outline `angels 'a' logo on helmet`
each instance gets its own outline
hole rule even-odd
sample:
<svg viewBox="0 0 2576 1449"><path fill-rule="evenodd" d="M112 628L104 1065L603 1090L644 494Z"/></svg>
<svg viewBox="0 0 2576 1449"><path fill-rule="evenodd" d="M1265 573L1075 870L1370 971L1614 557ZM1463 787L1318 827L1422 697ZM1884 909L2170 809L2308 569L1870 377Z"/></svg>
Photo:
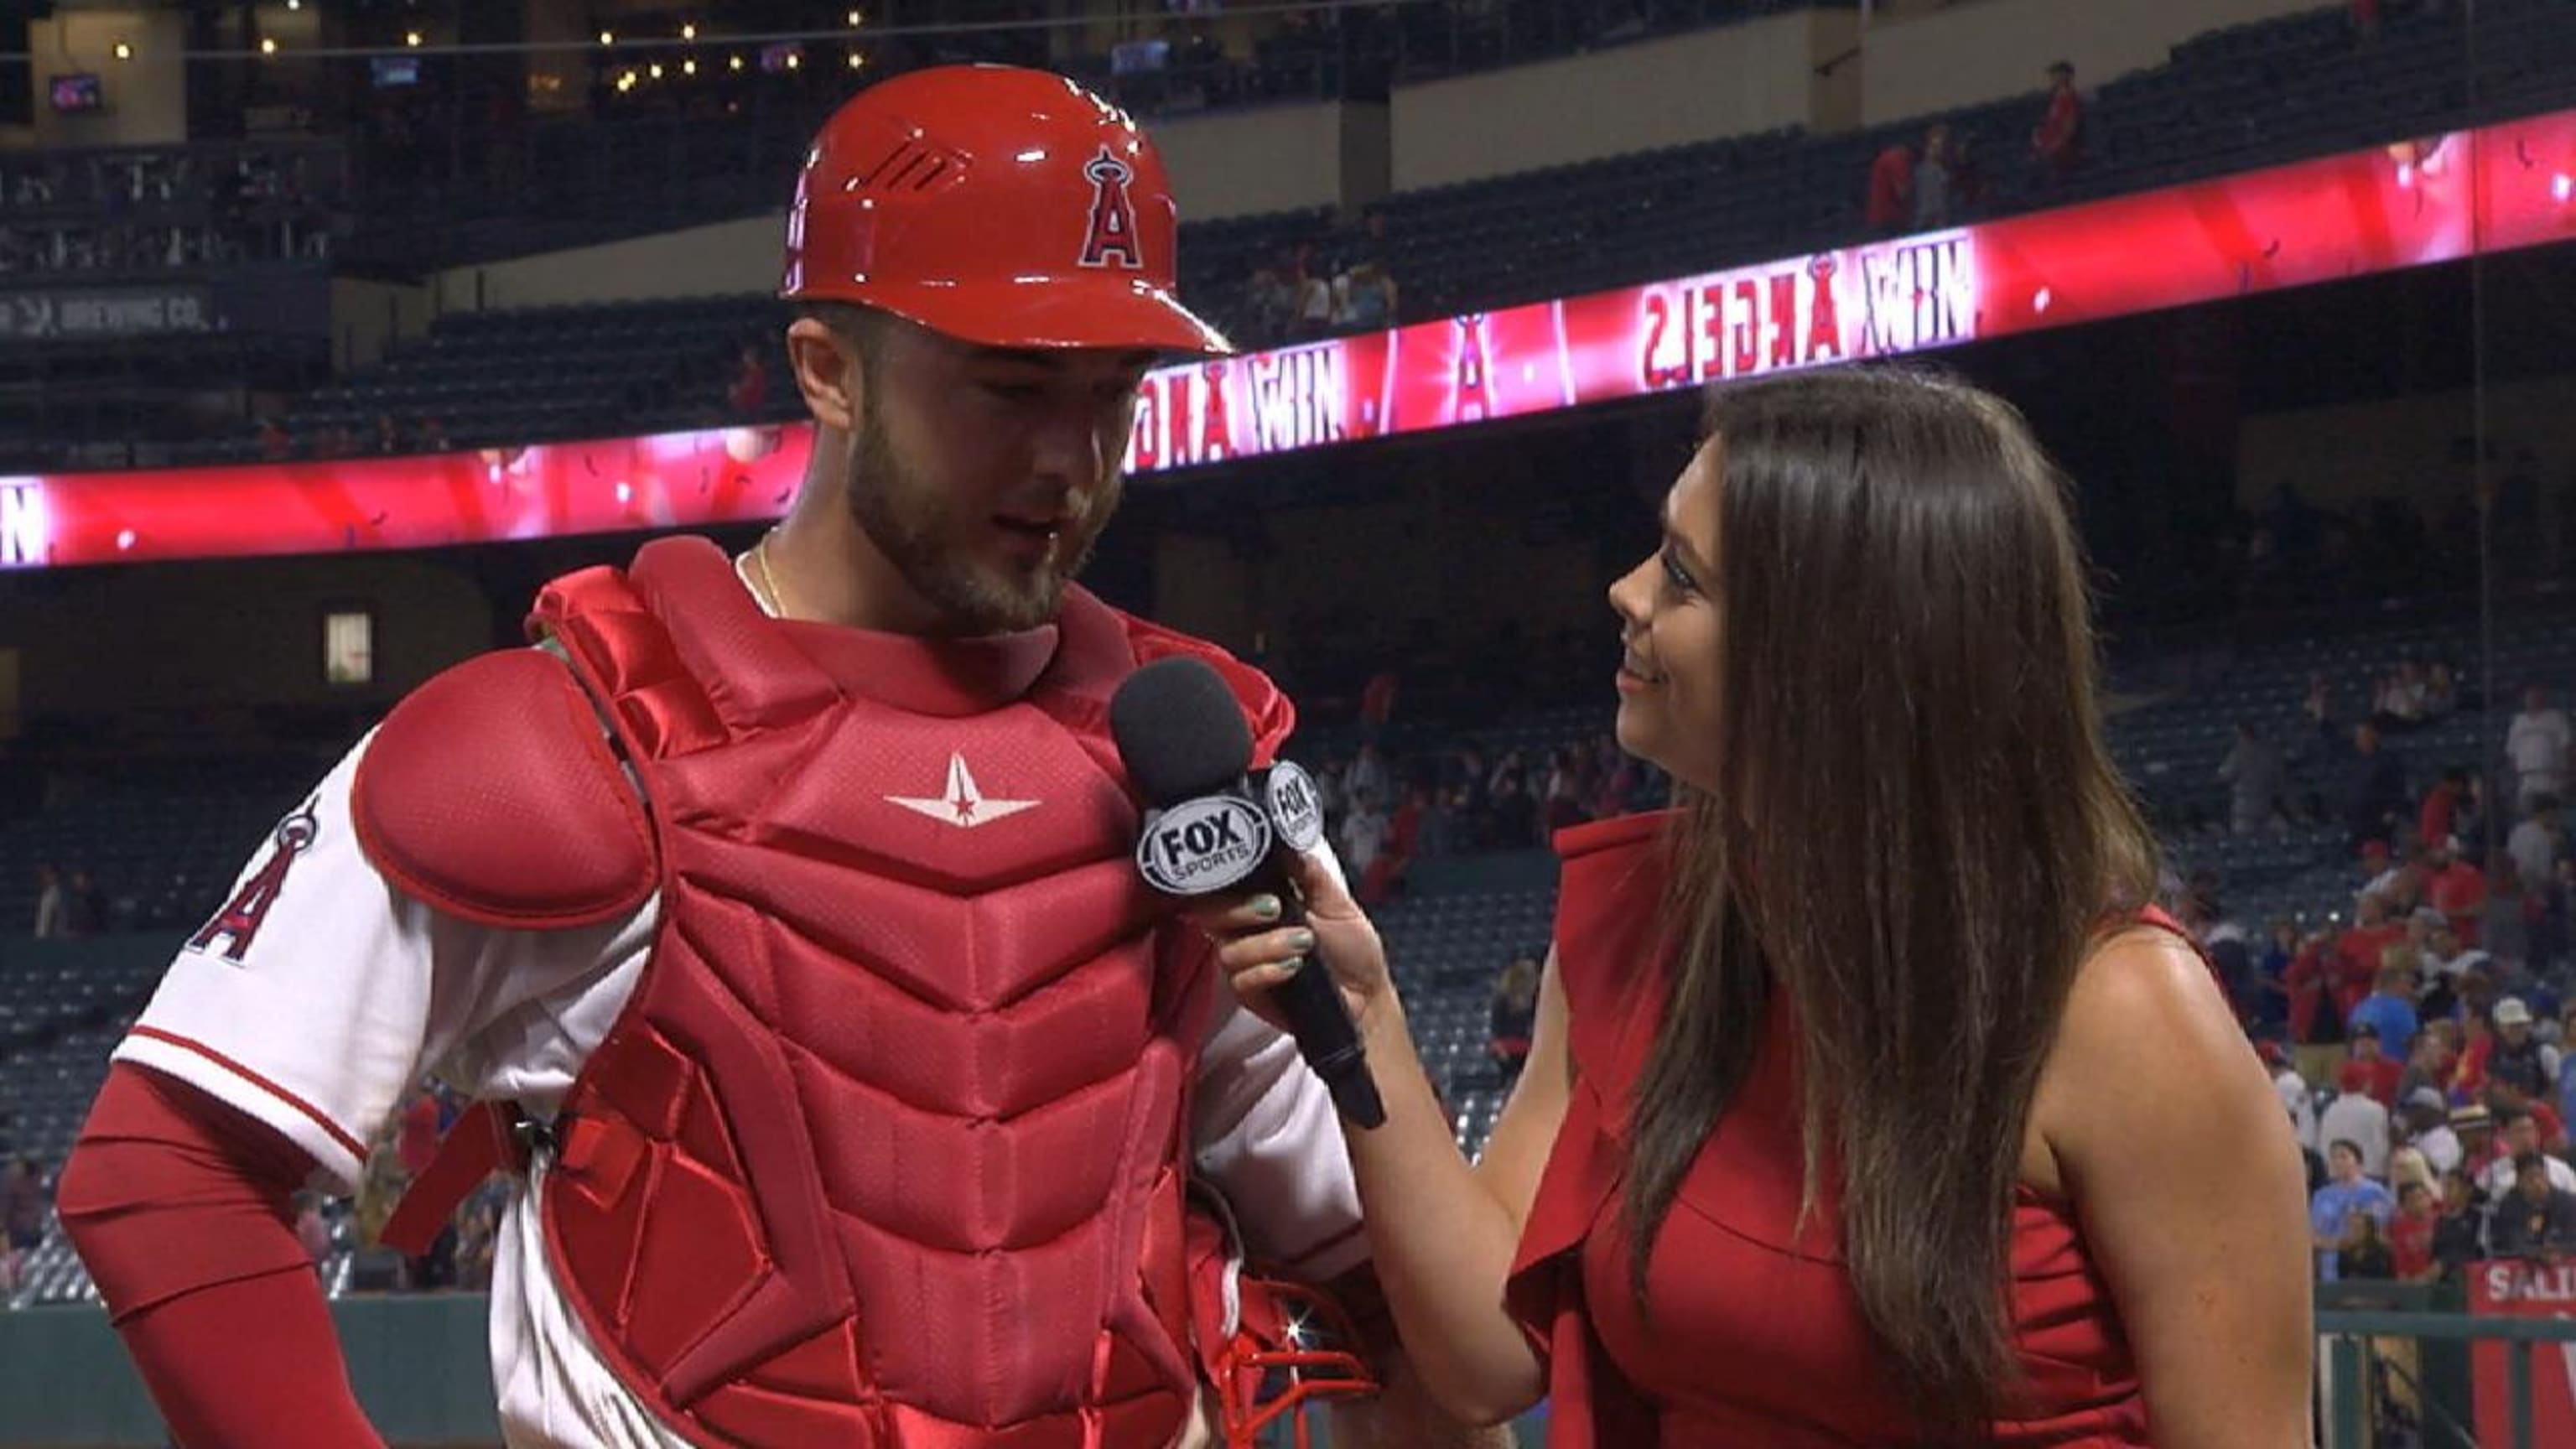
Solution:
<svg viewBox="0 0 2576 1449"><path fill-rule="evenodd" d="M1094 193L1078 263L1085 268L1117 267L1140 271L1144 265L1135 214L1128 188L1134 177L1134 169L1104 146L1084 168L1084 175L1091 181Z"/></svg>

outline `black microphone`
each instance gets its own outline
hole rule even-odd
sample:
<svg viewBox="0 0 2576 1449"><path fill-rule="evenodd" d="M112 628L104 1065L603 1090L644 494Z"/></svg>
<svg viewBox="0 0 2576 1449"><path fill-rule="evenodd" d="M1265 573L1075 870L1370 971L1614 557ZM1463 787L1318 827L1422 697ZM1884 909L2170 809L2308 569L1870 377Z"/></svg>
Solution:
<svg viewBox="0 0 2576 1449"><path fill-rule="evenodd" d="M1137 867L1149 884L1168 895L1197 896L1248 888L1274 895L1282 904L1281 926L1304 923L1304 903L1287 869L1285 855L1312 848L1323 836L1319 798L1304 770L1286 761L1251 779L1252 739L1237 698L1214 669L1198 659L1176 657L1148 664L1123 681L1110 702L1110 728L1126 770L1150 806L1137 849ZM1327 968L1305 959L1273 993L1304 1059L1326 1084L1340 1113L1366 1130L1383 1124L1385 1114L1355 1027Z"/></svg>

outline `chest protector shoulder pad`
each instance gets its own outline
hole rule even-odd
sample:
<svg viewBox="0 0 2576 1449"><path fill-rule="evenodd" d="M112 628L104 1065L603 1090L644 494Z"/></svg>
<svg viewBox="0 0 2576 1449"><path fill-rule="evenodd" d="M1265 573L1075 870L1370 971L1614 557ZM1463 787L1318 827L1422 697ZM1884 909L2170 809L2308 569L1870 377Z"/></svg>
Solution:
<svg viewBox="0 0 2576 1449"><path fill-rule="evenodd" d="M640 907L656 888L657 864L652 835L634 786L612 753L590 700L563 660L529 648L483 655L444 671L404 699L383 723L360 761L351 799L354 829L370 860L387 879L416 898L452 916L502 929L565 928L611 921Z"/></svg>

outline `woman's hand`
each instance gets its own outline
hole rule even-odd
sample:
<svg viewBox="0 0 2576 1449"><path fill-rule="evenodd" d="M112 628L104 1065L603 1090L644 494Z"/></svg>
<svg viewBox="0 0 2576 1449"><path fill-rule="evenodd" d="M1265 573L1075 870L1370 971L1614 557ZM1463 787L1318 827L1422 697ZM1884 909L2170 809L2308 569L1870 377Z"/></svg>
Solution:
<svg viewBox="0 0 2576 1449"><path fill-rule="evenodd" d="M1239 1001L1258 1017L1285 1031L1289 1028L1271 993L1299 970L1328 969L1353 1019L1364 1032L1383 1019L1401 1015L1379 934L1333 870L1310 856L1297 855L1291 865L1292 879L1305 901L1305 926L1282 926L1282 902L1266 895L1232 898L1190 917L1218 943L1218 961Z"/></svg>

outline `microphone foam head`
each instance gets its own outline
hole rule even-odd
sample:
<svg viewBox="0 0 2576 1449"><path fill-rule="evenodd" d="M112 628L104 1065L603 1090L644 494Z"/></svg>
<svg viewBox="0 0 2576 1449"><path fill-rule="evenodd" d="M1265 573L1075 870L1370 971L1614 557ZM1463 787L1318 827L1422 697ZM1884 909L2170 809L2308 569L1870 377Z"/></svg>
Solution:
<svg viewBox="0 0 2576 1449"><path fill-rule="evenodd" d="M1197 658L1175 657L1150 663L1129 676L1113 694L1109 711L1111 731L1125 768L1150 805L1161 807L1231 788L1248 773L1253 751L1250 731L1234 693L1212 667Z"/></svg>

